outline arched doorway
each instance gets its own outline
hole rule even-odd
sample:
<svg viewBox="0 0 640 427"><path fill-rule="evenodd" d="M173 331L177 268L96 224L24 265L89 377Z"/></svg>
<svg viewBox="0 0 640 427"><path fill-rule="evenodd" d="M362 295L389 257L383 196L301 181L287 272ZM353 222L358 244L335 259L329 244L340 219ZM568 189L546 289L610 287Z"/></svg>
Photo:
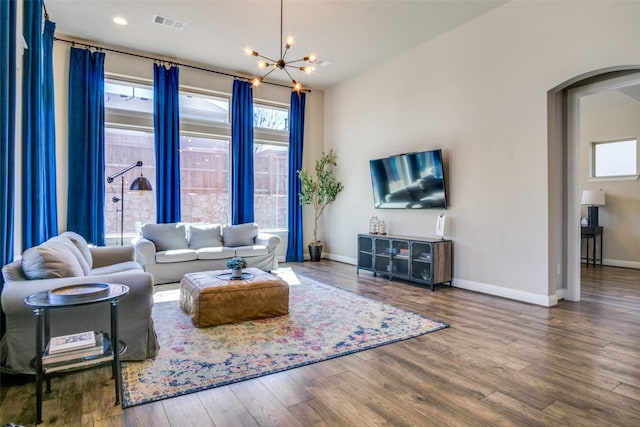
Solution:
<svg viewBox="0 0 640 427"><path fill-rule="evenodd" d="M549 265L557 268L549 268L549 278L550 294L555 293L558 299L566 299L572 301L580 301L580 201L578 160L579 154L579 142L578 138L579 114L578 104L580 97L633 85L640 84L640 65L613 67L584 74L566 81L548 92L548 208L549 231Z"/></svg>

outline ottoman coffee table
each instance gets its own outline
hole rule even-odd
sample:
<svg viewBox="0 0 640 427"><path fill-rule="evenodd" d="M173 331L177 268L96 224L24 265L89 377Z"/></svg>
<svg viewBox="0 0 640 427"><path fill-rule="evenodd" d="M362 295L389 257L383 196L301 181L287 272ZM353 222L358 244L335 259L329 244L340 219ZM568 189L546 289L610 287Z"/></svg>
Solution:
<svg viewBox="0 0 640 427"><path fill-rule="evenodd" d="M274 275L255 268L244 268L243 273L243 278L238 280L231 280L229 270L223 270L199 272L185 274L181 281L180 288L180 301L182 309L191 317L193 324L197 327L205 327L289 314L289 286L287 282Z"/></svg>

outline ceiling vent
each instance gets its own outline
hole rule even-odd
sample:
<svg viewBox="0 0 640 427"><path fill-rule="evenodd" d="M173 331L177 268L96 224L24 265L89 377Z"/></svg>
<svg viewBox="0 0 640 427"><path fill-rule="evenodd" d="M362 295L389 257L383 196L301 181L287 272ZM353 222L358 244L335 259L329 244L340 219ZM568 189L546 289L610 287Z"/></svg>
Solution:
<svg viewBox="0 0 640 427"><path fill-rule="evenodd" d="M180 31L184 29L186 25L186 22L182 21L176 19L155 14L152 20L153 23L161 25L175 29Z"/></svg>

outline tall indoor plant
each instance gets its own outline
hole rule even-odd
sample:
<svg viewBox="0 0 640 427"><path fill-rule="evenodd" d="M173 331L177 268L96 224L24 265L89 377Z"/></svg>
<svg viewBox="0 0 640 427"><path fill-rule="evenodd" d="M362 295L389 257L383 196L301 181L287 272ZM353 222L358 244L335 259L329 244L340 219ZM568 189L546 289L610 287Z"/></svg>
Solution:
<svg viewBox="0 0 640 427"><path fill-rule="evenodd" d="M309 252L312 261L319 261L323 247L317 236L318 221L327 206L335 200L338 194L342 191L344 187L334 176L333 167L337 165L335 153L331 149L329 153L322 153L321 157L315 161L315 176L311 176L306 169L297 170L297 173L301 181L300 203L303 205L311 205L314 209L314 219L313 240L309 245Z"/></svg>

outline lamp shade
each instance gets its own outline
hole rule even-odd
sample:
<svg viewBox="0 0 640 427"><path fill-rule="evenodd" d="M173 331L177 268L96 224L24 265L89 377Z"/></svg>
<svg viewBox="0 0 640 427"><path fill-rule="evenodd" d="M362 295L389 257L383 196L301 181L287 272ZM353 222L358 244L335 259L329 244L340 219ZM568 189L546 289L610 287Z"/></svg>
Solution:
<svg viewBox="0 0 640 427"><path fill-rule="evenodd" d="M587 190L582 191L581 205L598 206L605 206L605 194L603 191Z"/></svg>
<svg viewBox="0 0 640 427"><path fill-rule="evenodd" d="M130 190L135 191L152 191L152 187L150 181L142 175L136 178L135 178L130 187Z"/></svg>

